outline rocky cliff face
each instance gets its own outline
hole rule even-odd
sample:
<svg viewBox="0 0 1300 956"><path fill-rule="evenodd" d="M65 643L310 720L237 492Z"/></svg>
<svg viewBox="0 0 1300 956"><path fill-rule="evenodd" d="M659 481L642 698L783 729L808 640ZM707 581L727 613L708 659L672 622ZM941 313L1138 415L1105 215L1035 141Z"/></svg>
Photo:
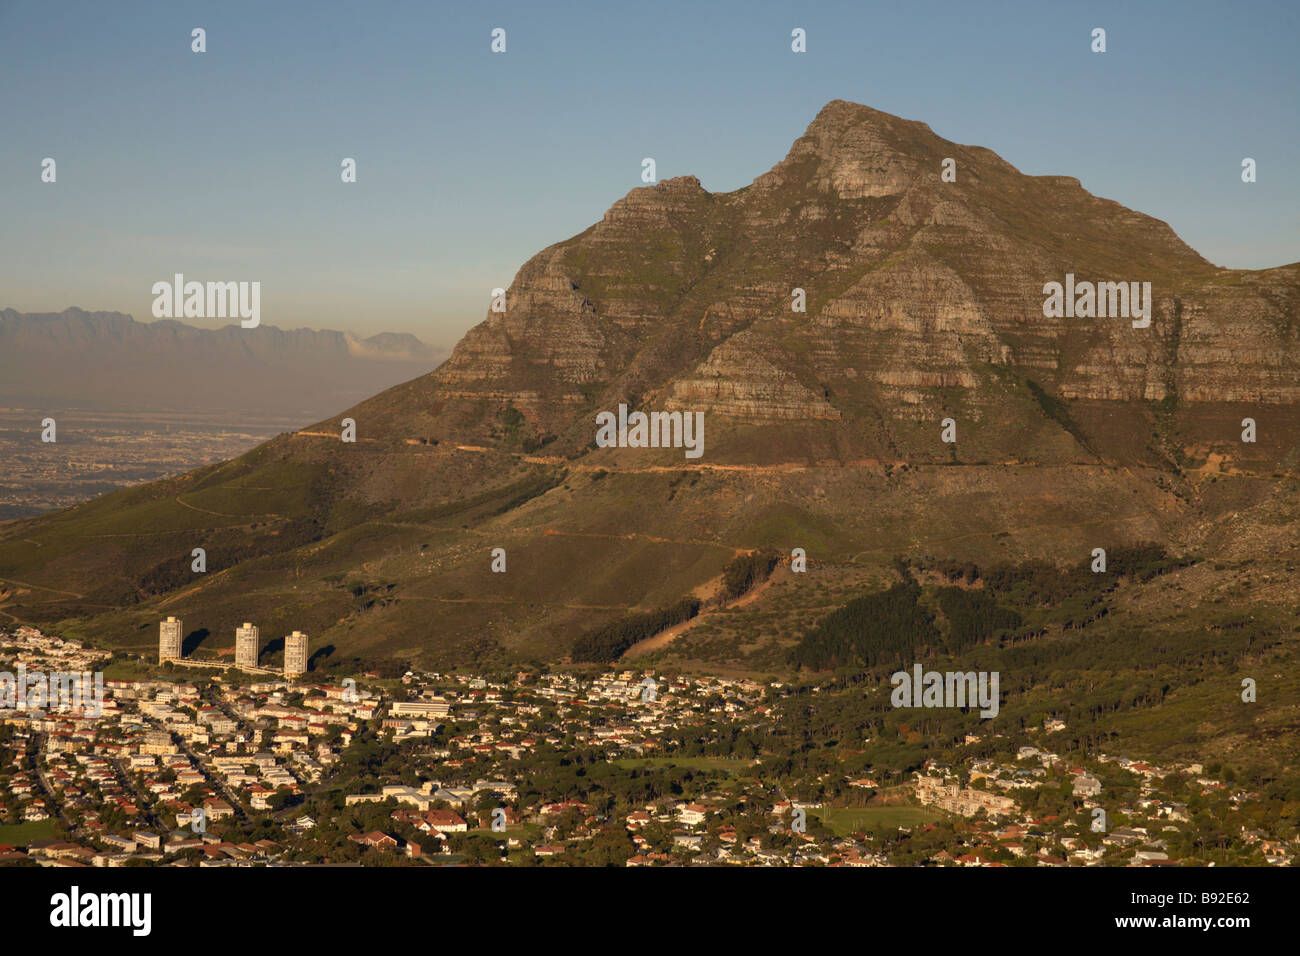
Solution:
<svg viewBox="0 0 1300 956"><path fill-rule="evenodd" d="M906 446L908 428L949 415L1014 434L1033 405L1005 414L1028 380L1045 395L1066 401L1290 404L1300 401L1300 266L1248 272L1215 268L1180 241L1166 224L1089 194L1072 177L1026 177L987 149L950 143L920 124L839 100L826 105L782 162L736 193L710 194L691 176L633 190L584 233L542 251L522 268L507 293L507 309L471 330L445 365L421 384L437 413L421 425L481 441L495 426L484 410L513 404L540 440L560 435L556 450L571 454L588 443L591 413L625 400L706 411L719 426L820 420L840 423L850 444ZM1153 311L1150 328L1134 328L1128 317L1050 318L1043 315L1044 285L1070 273L1081 282L1151 282ZM381 400L362 409L399 431L404 421ZM807 312L791 311L794 289L805 290ZM946 159L955 160L956 181L942 180Z"/></svg>

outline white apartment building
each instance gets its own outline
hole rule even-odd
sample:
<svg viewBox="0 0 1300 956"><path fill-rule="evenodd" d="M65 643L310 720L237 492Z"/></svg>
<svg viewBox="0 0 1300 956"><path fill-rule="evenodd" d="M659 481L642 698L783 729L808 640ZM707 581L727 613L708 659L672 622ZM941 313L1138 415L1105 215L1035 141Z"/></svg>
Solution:
<svg viewBox="0 0 1300 956"><path fill-rule="evenodd" d="M159 663L169 660L179 660L182 656L182 621L176 617L170 616L160 623L159 648Z"/></svg>
<svg viewBox="0 0 1300 956"><path fill-rule="evenodd" d="M258 663L260 644L260 631L258 627L246 621L242 626L236 629L235 663L237 667L256 667Z"/></svg>
<svg viewBox="0 0 1300 956"><path fill-rule="evenodd" d="M304 633L296 630L285 638L284 649L284 673L286 677L296 677L307 673L308 651L308 636Z"/></svg>

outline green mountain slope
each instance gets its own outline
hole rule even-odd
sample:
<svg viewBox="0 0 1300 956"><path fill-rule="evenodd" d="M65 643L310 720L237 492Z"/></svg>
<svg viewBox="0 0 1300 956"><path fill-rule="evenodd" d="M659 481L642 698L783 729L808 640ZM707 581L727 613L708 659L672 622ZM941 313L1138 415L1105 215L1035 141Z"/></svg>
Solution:
<svg viewBox="0 0 1300 956"><path fill-rule="evenodd" d="M504 305L468 333L443 366L298 433L283 435L239 459L0 528L0 614L149 653L160 616L180 615L201 654L230 653L235 625L251 619L269 636L305 629L318 652L417 658L436 663L565 657L580 634L630 612L658 609L692 592L708 597L727 562L746 549L806 549L809 575L787 575L736 614L771 613L769 628L791 642L837 602L881 579L893 555L1076 564L1093 550L1148 540L1225 568L1213 582L1235 607L1283 600L1241 569L1243 547L1279 575L1295 558L1294 509L1300 428L1300 265L1253 272L1215 268L1182 243L1165 224L1089 194L1072 178L1024 176L988 150L946 142L924 125L837 100L824 108L786 158L743 190L712 195L690 176L632 190L587 231L544 250L519 269ZM705 454L692 460L679 449L596 448L595 415L619 407L704 413ZM1129 318L1045 318L1043 286L1069 274L1081 280L1152 283L1151 327L1134 328ZM679 658L745 668L780 666L779 656L730 636ZM207 548L207 573L189 571L195 547ZM1258 442L1240 441L1244 417L1256 419ZM492 548L506 549L507 572L491 571ZM939 440L945 418L956 422L956 444ZM805 290L807 312L791 311L793 289ZM356 443L338 440L347 418L356 422ZM945 158L956 160L956 182L941 178ZM717 612L697 623L718 628Z"/></svg>

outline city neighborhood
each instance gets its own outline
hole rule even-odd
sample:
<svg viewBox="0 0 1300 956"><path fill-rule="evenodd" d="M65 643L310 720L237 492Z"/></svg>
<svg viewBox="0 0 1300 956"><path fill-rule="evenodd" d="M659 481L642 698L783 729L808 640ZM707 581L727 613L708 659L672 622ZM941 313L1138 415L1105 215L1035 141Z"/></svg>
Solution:
<svg viewBox="0 0 1300 956"><path fill-rule="evenodd" d="M1157 764L1128 755L1059 756L1051 746L1068 728L1053 717L1018 740L992 741L971 733L953 759L926 758L920 766L859 765L860 748L844 747L841 773L830 772L833 760L807 760L785 741L802 695L822 692L774 681L609 670L592 674L519 672L509 676L407 672L395 679L364 672L335 682L238 671L178 672L103 680L103 700L93 707L30 709L7 702L0 714L0 864L41 866L484 865L1166 866L1197 862L1209 819L1217 822L1222 851L1248 864L1290 865L1300 841L1247 823L1262 794L1196 763ZM0 634L0 669L52 674L105 669L105 653L22 626Z"/></svg>

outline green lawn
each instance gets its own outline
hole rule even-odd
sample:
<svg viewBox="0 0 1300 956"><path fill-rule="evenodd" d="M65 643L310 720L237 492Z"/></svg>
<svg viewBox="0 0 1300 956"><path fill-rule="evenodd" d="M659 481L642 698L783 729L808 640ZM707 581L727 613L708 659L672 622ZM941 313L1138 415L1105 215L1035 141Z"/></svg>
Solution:
<svg viewBox="0 0 1300 956"><path fill-rule="evenodd" d="M135 680L155 678L160 673L161 668L146 661L131 659L111 661L103 670L104 680Z"/></svg>
<svg viewBox="0 0 1300 956"><path fill-rule="evenodd" d="M53 839L55 835L55 819L8 825L0 825L0 844L15 846L25 846L33 840Z"/></svg>
<svg viewBox="0 0 1300 956"><path fill-rule="evenodd" d="M911 827L942 819L940 812L917 807L905 806L888 806L869 808L834 808L810 811L811 815L822 818L836 835L844 835L858 831L871 830L882 824L888 827Z"/></svg>

